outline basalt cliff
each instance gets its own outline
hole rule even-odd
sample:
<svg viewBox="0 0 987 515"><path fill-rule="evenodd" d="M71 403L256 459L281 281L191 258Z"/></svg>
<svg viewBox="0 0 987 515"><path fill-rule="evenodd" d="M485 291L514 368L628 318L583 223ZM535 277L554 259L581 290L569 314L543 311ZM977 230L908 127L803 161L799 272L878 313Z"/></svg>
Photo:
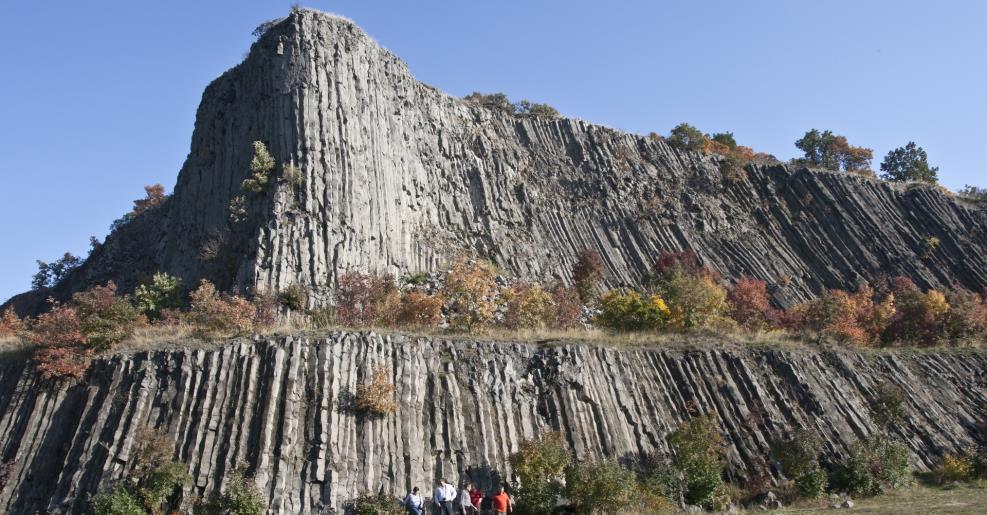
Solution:
<svg viewBox="0 0 987 515"><path fill-rule="evenodd" d="M704 263L728 277L749 275L769 281L775 301L784 306L816 295L826 288L850 288L882 274L908 276L924 287L962 285L977 292L987 285L987 227L983 213L961 205L935 187L898 188L874 179L788 166L748 166L738 177L724 177L718 156L675 150L663 142L572 119L523 118L500 113L452 97L415 80L404 63L347 20L309 10L297 10L261 35L244 61L208 85L198 110L190 152L167 204L120 227L54 293L59 296L112 279L126 291L157 270L182 277L189 286L206 277L222 288L280 290L295 283L309 288L312 305L327 303L340 270L354 269L398 275L435 270L459 254L475 254L495 262L508 275L534 280L570 280L569 272L579 250L596 248L606 261L611 285L638 285L661 250L692 249ZM277 161L300 167L301 181L285 181L280 166L263 192L244 194L240 183L249 175L253 141L264 141ZM22 312L34 311L47 293L14 299ZM244 195L238 222L231 219L230 201Z"/></svg>
<svg viewBox="0 0 987 515"><path fill-rule="evenodd" d="M26 363L15 360L0 361L0 451L7 471L0 489L0 512L17 513L84 511L90 493L125 476L133 466L135 441L143 428L158 428L172 437L175 456L186 463L194 481L184 492L189 499L215 491L237 467L254 476L273 513L333 513L361 493L381 491L398 497L416 484L430 493L435 478L471 479L486 488L511 475L507 458L521 442L545 430L560 429L579 459L607 456L631 463L646 456L667 456L666 434L691 413L715 413L728 445L728 476L741 480L757 460L769 455L768 441L798 426L819 432L828 458L844 456L857 439L878 429L868 410L879 384L892 383L905 391L906 417L892 432L913 451L911 462L919 471L934 466L942 455L983 442L987 409L987 357L982 353L861 354L856 352L733 348L710 349L624 348L545 342L540 344L441 339L367 333L335 333L323 336L240 341L210 350L172 350L122 355L99 360L80 383L55 387L41 381ZM397 413L380 418L362 418L348 409L350 396L376 364L384 367L396 388Z"/></svg>

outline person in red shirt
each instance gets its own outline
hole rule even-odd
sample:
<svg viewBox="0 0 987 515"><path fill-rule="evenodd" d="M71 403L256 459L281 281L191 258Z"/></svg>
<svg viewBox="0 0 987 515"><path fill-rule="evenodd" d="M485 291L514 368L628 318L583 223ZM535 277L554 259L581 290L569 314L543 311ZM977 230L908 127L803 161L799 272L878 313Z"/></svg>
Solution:
<svg viewBox="0 0 987 515"><path fill-rule="evenodd" d="M479 514L481 510L481 505L483 498L482 492L474 485L470 485L469 493L469 497L472 505L474 514Z"/></svg>
<svg viewBox="0 0 987 515"><path fill-rule="evenodd" d="M492 505L495 513L512 513L513 509L513 504L510 497L505 490L506 484L502 484L499 488L498 493L492 497Z"/></svg>

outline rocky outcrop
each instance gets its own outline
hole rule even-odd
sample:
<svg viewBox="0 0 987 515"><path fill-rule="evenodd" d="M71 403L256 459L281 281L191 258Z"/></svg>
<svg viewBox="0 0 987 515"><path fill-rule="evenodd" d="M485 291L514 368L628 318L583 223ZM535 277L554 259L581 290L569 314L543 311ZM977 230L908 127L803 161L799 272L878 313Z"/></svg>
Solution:
<svg viewBox="0 0 987 515"><path fill-rule="evenodd" d="M667 453L666 434L691 413L715 413L729 445L730 476L742 478L756 458L766 456L768 440L798 425L820 431L828 457L844 455L857 438L876 430L867 408L879 384L892 383L906 392L907 419L893 431L913 450L913 464L920 469L931 467L942 453L985 442L982 424L987 418L987 355L981 352L873 353L758 348L728 349L615 348L551 342L537 344L467 341L368 333L334 333L323 338L289 337L277 340L239 341L210 350L174 350L120 355L99 360L80 384L57 386L43 384L25 363L9 360L0 363L0 451L10 475L0 490L0 511L18 513L79 511L88 494L128 474L136 437L144 427L159 427L175 438L175 456L186 462L194 480L186 495L204 495L220 487L236 467L245 467L269 500L272 511L287 513L329 513L359 493L383 491L397 495L417 484L429 492L434 478L464 479L470 477L484 485L511 476L506 461L521 441L547 429L561 429L578 458L605 456L626 460ZM360 417L347 408L357 384L367 381L373 365L384 366L396 387L397 413L381 418Z"/></svg>
<svg viewBox="0 0 987 515"><path fill-rule="evenodd" d="M978 291L987 285L987 238L983 213L961 205L935 187L901 188L863 177L782 166L750 166L743 173L723 175L718 157L676 150L659 141L575 120L513 117L470 104L416 81L402 61L376 44L351 22L315 11L297 10L259 38L244 61L207 86L198 111L190 150L168 205L150 214L146 230L119 230L64 287L62 294L113 278L125 290L157 269L183 277L189 285L206 276L221 287L280 289L295 283L310 287L312 304L326 303L339 271L350 268L397 274L435 270L461 252L492 258L506 273L529 279L568 279L576 253L586 248L599 249L609 269L611 285L638 284L661 250L692 249L704 262L730 278L748 274L768 281L778 303L785 305L814 296L826 288L850 288L882 274L909 276L923 287L962 285ZM263 193L245 194L246 220L231 223L228 208L248 173L254 140L265 141L279 162L299 165L304 179L300 185L276 178Z"/></svg>

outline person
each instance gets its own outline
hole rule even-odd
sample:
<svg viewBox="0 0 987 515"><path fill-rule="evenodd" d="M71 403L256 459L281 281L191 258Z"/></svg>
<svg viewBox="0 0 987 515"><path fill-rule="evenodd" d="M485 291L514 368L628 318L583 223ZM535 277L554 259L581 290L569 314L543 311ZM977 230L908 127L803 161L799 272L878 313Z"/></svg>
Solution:
<svg viewBox="0 0 987 515"><path fill-rule="evenodd" d="M419 492L419 488L416 485L412 490L404 499L403 504L409 514L418 515L423 515L424 506L422 497Z"/></svg>
<svg viewBox="0 0 987 515"><path fill-rule="evenodd" d="M470 502L471 502L473 509L473 513L478 514L481 512L483 497L482 493L475 485L471 485L471 489L469 491Z"/></svg>
<svg viewBox="0 0 987 515"><path fill-rule="evenodd" d="M506 491L506 483L500 484L500 486L497 494L492 497L492 505L495 513L513 513L513 503Z"/></svg>
<svg viewBox="0 0 987 515"><path fill-rule="evenodd" d="M465 482L459 494L458 501L458 507L460 515L473 515L477 512L474 509L473 503L471 497L471 483Z"/></svg>
<svg viewBox="0 0 987 515"><path fill-rule="evenodd" d="M456 489L443 478L437 482L434 496L434 500L439 509L439 513L443 515L454 515L453 502L456 497Z"/></svg>

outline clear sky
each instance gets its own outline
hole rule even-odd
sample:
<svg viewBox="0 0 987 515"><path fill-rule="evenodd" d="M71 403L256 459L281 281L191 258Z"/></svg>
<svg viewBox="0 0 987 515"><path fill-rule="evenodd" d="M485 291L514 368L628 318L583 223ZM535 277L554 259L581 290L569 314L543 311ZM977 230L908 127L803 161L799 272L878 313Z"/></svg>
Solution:
<svg viewBox="0 0 987 515"><path fill-rule="evenodd" d="M785 159L797 155L792 142L809 128L830 129L876 151L874 169L887 151L912 139L926 149L944 184L955 190L968 183L987 186L984 155L987 130L987 1L708 1L608 0L417 1L313 0L300 5L346 15L407 62L415 77L454 95L499 91L556 106L563 114L637 133L664 132L684 120L708 132L733 131L740 143ZM53 260L67 250L85 256L90 234L103 238L113 220L128 211L144 185L160 182L170 191L189 148L195 111L205 85L241 60L253 39L251 32L261 21L285 15L293 1L266 0L136 2L122 1L9 0L0 7L0 218L4 243L0 252L0 300L27 289L38 259Z"/></svg>

